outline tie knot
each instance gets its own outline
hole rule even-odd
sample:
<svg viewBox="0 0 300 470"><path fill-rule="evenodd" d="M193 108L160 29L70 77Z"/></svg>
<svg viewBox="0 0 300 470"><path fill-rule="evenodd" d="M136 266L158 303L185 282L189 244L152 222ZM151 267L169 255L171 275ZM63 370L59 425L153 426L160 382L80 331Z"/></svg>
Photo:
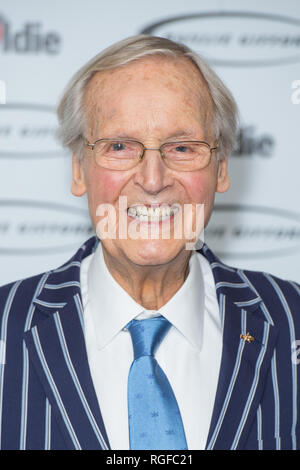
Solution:
<svg viewBox="0 0 300 470"><path fill-rule="evenodd" d="M133 345L134 353L134 359L137 359L142 356L147 356L151 355L154 356L155 352L171 326L171 323L167 319L162 316L158 316L153 318L141 320L131 320L126 326L130 333Z"/></svg>

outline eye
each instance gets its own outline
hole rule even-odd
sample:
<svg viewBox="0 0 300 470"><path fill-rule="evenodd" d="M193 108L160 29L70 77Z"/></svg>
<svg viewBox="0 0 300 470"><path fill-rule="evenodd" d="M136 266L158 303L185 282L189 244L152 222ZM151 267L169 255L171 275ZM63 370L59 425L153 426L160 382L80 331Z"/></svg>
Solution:
<svg viewBox="0 0 300 470"><path fill-rule="evenodd" d="M183 145L178 145L180 146L175 147L175 151L178 152L184 153L188 151L189 150L187 146Z"/></svg>
<svg viewBox="0 0 300 470"><path fill-rule="evenodd" d="M117 142L112 144L112 150L117 151L121 151L126 149L124 148L126 148L124 143L120 142Z"/></svg>

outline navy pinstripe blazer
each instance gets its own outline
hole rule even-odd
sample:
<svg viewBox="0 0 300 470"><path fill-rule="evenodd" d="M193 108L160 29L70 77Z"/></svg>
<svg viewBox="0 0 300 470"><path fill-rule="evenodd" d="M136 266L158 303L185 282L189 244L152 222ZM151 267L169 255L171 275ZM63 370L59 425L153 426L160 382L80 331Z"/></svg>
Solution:
<svg viewBox="0 0 300 470"><path fill-rule="evenodd" d="M5 347L5 355L0 366L0 441L2 449L111 449L92 382L84 340L80 284L80 267L82 259L94 251L98 243L97 237L91 237L69 261L59 268L0 288L1 345ZM300 393L296 345L295 340L300 340L300 289L298 284L277 278L266 273L239 270L225 265L204 245L201 251L209 262L213 271L223 329L223 347L218 384L206 449L300 449L299 405ZM245 341L239 336L248 332L256 339L252 342Z"/></svg>

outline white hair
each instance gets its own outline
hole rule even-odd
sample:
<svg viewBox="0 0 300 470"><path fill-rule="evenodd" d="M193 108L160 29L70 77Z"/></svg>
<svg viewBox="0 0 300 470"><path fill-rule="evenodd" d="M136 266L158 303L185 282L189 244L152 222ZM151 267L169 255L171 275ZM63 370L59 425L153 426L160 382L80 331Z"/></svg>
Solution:
<svg viewBox="0 0 300 470"><path fill-rule="evenodd" d="M66 87L57 108L59 125L57 135L63 146L70 149L81 160L85 143L86 120L84 106L84 99L86 90L91 79L96 73L120 67L148 56L163 56L173 58L186 58L196 65L205 81L213 104L212 126L211 131L218 144L218 158L221 159L232 152L235 144L238 113L237 105L230 91L202 57L184 45L165 38L148 35L137 35L125 39L114 44L95 56L74 75Z"/></svg>

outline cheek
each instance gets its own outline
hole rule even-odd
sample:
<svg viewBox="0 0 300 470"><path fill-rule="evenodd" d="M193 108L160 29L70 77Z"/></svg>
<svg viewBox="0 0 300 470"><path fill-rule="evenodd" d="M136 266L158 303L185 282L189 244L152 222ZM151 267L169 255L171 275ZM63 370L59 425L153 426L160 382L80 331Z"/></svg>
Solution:
<svg viewBox="0 0 300 470"><path fill-rule="evenodd" d="M213 209L215 193L216 181L216 177L210 172L202 171L188 178L185 185L188 195L190 201L195 204L204 204L204 227L206 227L211 215Z"/></svg>
<svg viewBox="0 0 300 470"><path fill-rule="evenodd" d="M87 189L88 203L90 216L95 228L102 217L96 214L100 204L106 203L117 207L119 196L123 186L125 184L123 175L119 172L112 172L98 167L93 170L95 171L90 171L89 174Z"/></svg>
<svg viewBox="0 0 300 470"><path fill-rule="evenodd" d="M192 202L209 204L213 201L215 192L215 187L216 181L212 174L209 172L202 171L198 173L193 175L186 178L184 184L189 196L189 198Z"/></svg>
<svg viewBox="0 0 300 470"><path fill-rule="evenodd" d="M120 172L116 172L108 171L104 169L98 167L95 169L90 171L89 177L88 192L88 197L90 201L94 205L102 203L110 203L114 204L118 198L122 187L125 184L124 177Z"/></svg>

